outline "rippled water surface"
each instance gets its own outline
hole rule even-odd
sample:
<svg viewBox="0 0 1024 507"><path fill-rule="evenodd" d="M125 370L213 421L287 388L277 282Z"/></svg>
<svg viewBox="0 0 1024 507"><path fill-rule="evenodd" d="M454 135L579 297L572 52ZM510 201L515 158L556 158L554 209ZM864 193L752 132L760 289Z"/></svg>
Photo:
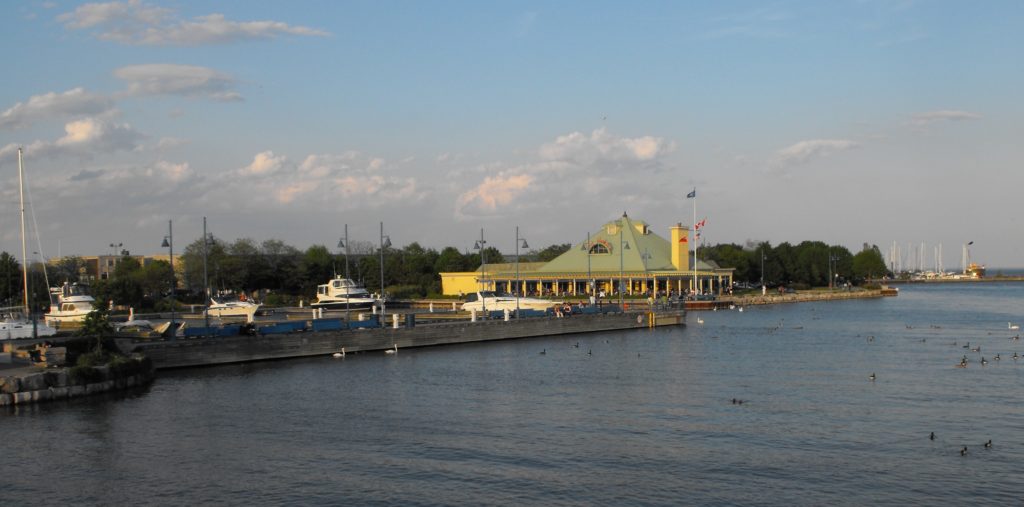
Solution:
<svg viewBox="0 0 1024 507"><path fill-rule="evenodd" d="M741 311L692 312L686 328L570 336L399 351L398 355L364 354L163 372L151 387L131 394L0 410L1 503L177 504L200 503L239 504L700 505L909 505L1020 504L1024 495L1021 467L1024 462L1024 361L1010 357L1024 349L1006 323L1024 321L1024 284L906 286L898 298L753 307ZM971 361L966 369L954 368L964 354Z"/></svg>

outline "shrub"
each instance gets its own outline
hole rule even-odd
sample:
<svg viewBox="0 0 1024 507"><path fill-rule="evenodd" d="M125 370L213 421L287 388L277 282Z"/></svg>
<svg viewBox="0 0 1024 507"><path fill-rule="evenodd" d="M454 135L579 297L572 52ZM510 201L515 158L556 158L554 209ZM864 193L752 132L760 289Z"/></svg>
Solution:
<svg viewBox="0 0 1024 507"><path fill-rule="evenodd" d="M78 365L70 369L68 373L71 383L80 385L97 382L102 379L102 374L92 366Z"/></svg>

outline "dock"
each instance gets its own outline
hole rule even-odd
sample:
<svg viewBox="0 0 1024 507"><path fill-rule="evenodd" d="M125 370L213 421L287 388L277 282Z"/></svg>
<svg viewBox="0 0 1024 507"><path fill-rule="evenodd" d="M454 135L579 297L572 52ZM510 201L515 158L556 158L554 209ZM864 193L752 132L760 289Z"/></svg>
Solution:
<svg viewBox="0 0 1024 507"><path fill-rule="evenodd" d="M462 320L417 324L415 317L408 318L402 326L377 327L377 321L359 322L360 327L349 327L342 322L339 326L318 326L318 320L306 321L301 327L291 320L292 325L279 328L282 332L259 332L255 334L234 334L214 336L193 336L170 338L142 338L116 337L119 348L126 353L140 352L150 358L157 369L167 369L327 355L344 350L348 353L381 351L394 348L400 349L549 336L685 325L685 310L677 307L637 308L623 312L616 307L599 312L576 313L562 317L546 315L516 319L493 318L474 321Z"/></svg>

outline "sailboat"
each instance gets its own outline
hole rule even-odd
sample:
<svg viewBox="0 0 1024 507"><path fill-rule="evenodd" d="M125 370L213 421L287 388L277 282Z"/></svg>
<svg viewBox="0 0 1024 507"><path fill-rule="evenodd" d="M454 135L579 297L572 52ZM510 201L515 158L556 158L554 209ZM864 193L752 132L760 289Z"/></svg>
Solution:
<svg viewBox="0 0 1024 507"><path fill-rule="evenodd" d="M17 317L14 313L7 313L3 321L0 321L0 339L18 339L51 336L56 335L57 329L29 318L31 314L28 297L29 293L28 282L28 269L25 227L24 184L22 150L19 146L18 151L19 186L20 192L20 209L22 252L23 290L24 291L22 315Z"/></svg>

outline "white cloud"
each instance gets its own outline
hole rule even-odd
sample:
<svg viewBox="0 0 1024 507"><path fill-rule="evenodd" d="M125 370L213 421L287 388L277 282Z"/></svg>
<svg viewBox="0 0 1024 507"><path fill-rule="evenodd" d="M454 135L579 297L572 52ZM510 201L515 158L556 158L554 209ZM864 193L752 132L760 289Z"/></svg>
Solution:
<svg viewBox="0 0 1024 507"><path fill-rule="evenodd" d="M235 83L233 78L209 68L197 66L170 64L145 64L123 67L115 70L114 75L128 83L128 94L137 96L148 95L174 95L190 97L205 97L220 101L242 101L241 95L233 90Z"/></svg>
<svg viewBox="0 0 1024 507"><path fill-rule="evenodd" d="M226 19L223 14L215 13L196 17L191 20L178 19L173 10L150 5L138 0L130 0L122 2L90 3L79 6L73 11L61 15L57 18L69 29L82 29L95 30L98 38L131 45L150 45L195 46L230 43L239 41L269 39L285 35L310 36L325 36L330 34L321 30L274 21L234 21Z"/></svg>
<svg viewBox="0 0 1024 507"><path fill-rule="evenodd" d="M65 125L65 135L54 141L37 141L25 146L25 153L39 158L67 156L90 157L101 154L119 151L130 151L139 149L139 142L144 136L128 124L119 124L100 118L87 118L70 122ZM0 149L0 158L16 151L17 145L11 144Z"/></svg>
<svg viewBox="0 0 1024 507"><path fill-rule="evenodd" d="M383 158L369 157L354 151L337 154L316 154L306 156L301 163L296 164L283 155L276 155L271 151L264 151L254 156L252 163L225 176L236 190L238 195L271 195L275 204L308 209L312 214L328 210L340 210L392 204L405 201L414 201L422 198L424 194L417 189L416 179L392 174L393 170Z"/></svg>
<svg viewBox="0 0 1024 507"><path fill-rule="evenodd" d="M90 93L81 88L75 88L61 93L52 92L44 94L31 96L26 103L19 102L0 114L0 128L15 128L24 127L44 119L61 118L72 116L101 114L110 110L114 107L113 99Z"/></svg>
<svg viewBox="0 0 1024 507"><path fill-rule="evenodd" d="M675 150L675 144L658 137L647 136L635 138L625 138L612 136L602 127L588 135L578 132L557 137L555 141L541 146L538 152L543 160L563 160L586 165L602 160L620 162L636 162L651 161Z"/></svg>
<svg viewBox="0 0 1024 507"><path fill-rule="evenodd" d="M952 121L960 121L973 120L983 118L980 114L965 111L949 110L940 110L914 114L911 121L913 125L922 126L939 122Z"/></svg>
<svg viewBox="0 0 1024 507"><path fill-rule="evenodd" d="M451 171L447 180L455 182L453 191L458 195L455 201L454 217L463 220L483 215L495 215L550 206L551 202L569 202L588 199L606 192L613 186L620 197L634 192L636 183L660 168L660 160L675 149L676 144L659 137L647 136L633 138L617 137L600 128L589 134L574 132L557 137L554 141L540 146L536 152L539 159L512 167L499 163L482 165L471 172L462 167ZM480 182L471 188L458 188L459 182ZM482 182L473 176L483 174ZM623 181L622 175L633 175Z"/></svg>
<svg viewBox="0 0 1024 507"><path fill-rule="evenodd" d="M268 150L260 153L255 156L253 162L248 166L241 170L242 174L257 175L268 174L276 172L281 169L288 159L282 156L278 157L274 156L273 152Z"/></svg>
<svg viewBox="0 0 1024 507"><path fill-rule="evenodd" d="M495 176L489 176L476 187L461 194L458 198L456 204L456 215L479 214L490 214L511 203L519 196L528 190L536 179L531 174L506 174L502 173Z"/></svg>
<svg viewBox="0 0 1024 507"><path fill-rule="evenodd" d="M807 140L798 142L777 152L777 156L775 162L775 166L792 166L806 163L812 159L827 156L833 153L853 149L859 147L860 143L849 140L826 140Z"/></svg>

